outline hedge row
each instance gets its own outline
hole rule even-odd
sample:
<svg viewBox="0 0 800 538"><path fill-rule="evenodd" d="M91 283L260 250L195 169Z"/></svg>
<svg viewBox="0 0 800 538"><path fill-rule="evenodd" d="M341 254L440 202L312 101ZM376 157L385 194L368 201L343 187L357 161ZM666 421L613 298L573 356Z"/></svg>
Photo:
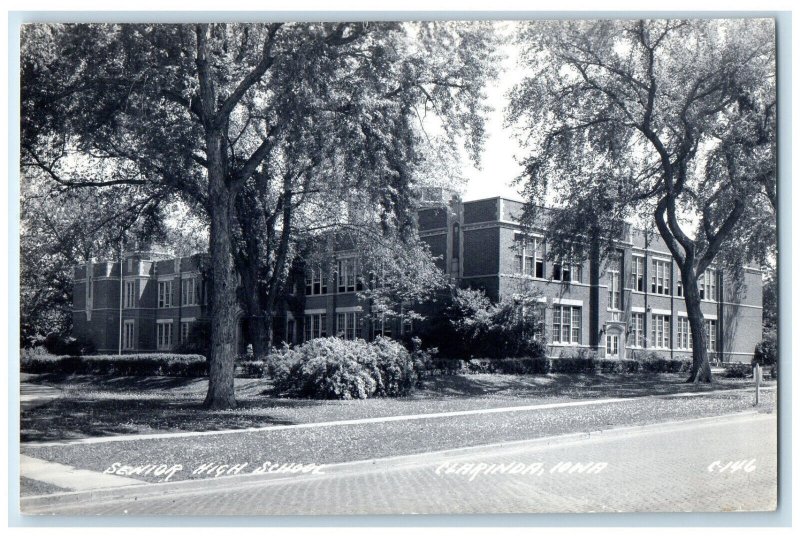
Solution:
<svg viewBox="0 0 800 538"><path fill-rule="evenodd" d="M207 359L201 355L183 355L163 353L163 354L102 355L82 356L24 355L21 358L21 371L34 374L47 373L133 376L155 376L200 377L208 375Z"/></svg>
<svg viewBox="0 0 800 538"><path fill-rule="evenodd" d="M560 373L635 373L640 372L663 373L673 373L688 372L691 368L691 361L663 359L631 360L606 359L590 357L561 357L559 358L480 359L461 360L453 359L436 359L431 362L430 368L433 372L446 374L465 373L537 374Z"/></svg>

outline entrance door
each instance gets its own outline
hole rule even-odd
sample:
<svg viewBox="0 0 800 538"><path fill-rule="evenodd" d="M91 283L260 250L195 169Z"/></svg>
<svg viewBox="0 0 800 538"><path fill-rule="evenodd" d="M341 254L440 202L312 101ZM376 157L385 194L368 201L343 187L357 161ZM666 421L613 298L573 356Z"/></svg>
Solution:
<svg viewBox="0 0 800 538"><path fill-rule="evenodd" d="M615 359L619 358L619 334L606 334L606 357Z"/></svg>

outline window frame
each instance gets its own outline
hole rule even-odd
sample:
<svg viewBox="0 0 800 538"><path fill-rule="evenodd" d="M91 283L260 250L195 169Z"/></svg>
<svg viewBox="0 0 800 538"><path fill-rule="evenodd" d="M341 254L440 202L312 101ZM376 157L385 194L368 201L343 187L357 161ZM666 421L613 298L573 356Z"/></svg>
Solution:
<svg viewBox="0 0 800 538"><path fill-rule="evenodd" d="M172 332L173 321L157 321L156 326L157 329L156 334L156 346L158 350L170 350L172 347Z"/></svg>
<svg viewBox="0 0 800 538"><path fill-rule="evenodd" d="M172 302L173 288L173 280L168 280L159 280L157 292L158 292L157 301L158 308L172 308L173 306Z"/></svg>
<svg viewBox="0 0 800 538"><path fill-rule="evenodd" d="M646 289L645 261L646 261L645 256L637 255L632 255L631 260L631 275L633 291L645 293Z"/></svg>
<svg viewBox="0 0 800 538"><path fill-rule="evenodd" d="M128 320L123 320L123 335L122 350L135 350L135 320L131 319L126 319Z"/></svg>
<svg viewBox="0 0 800 538"><path fill-rule="evenodd" d="M672 318L671 314L652 314L651 341L651 347L654 349L670 349L670 337Z"/></svg>
<svg viewBox="0 0 800 538"><path fill-rule="evenodd" d="M645 342L645 312L631 312L631 326L632 342L629 347L644 348Z"/></svg>
<svg viewBox="0 0 800 538"><path fill-rule="evenodd" d="M671 261L664 260L659 258L652 258L651 261L652 272L651 279L651 294L663 296L671 296L671 291L672 265ZM661 283L661 289L659 292L659 283Z"/></svg>
<svg viewBox="0 0 800 538"><path fill-rule="evenodd" d="M136 279L124 279L124 297L123 308L130 309L137 307L136 286Z"/></svg>
<svg viewBox="0 0 800 538"><path fill-rule="evenodd" d="M555 304L553 307L553 318L551 323L552 333L552 337L551 341L553 344L570 345L581 345L582 337L582 306ZM567 339L563 339L566 333Z"/></svg>

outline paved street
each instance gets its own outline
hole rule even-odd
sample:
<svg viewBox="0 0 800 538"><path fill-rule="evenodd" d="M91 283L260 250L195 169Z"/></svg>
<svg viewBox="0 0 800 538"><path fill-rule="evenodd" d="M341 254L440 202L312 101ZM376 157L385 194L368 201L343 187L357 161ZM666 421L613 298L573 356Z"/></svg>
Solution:
<svg viewBox="0 0 800 538"><path fill-rule="evenodd" d="M326 466L323 474L241 476L127 487L95 492L74 493L22 499L23 513L75 515L262 515L285 514L490 513L772 510L777 504L777 422L775 414L751 413L738 415L615 430L594 435L572 436L554 440L544 439L386 459Z"/></svg>

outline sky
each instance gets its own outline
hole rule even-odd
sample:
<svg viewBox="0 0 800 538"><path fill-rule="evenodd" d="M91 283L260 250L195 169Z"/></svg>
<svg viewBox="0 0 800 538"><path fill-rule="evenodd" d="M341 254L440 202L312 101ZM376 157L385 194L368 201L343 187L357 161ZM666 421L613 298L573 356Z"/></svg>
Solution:
<svg viewBox="0 0 800 538"><path fill-rule="evenodd" d="M481 169L477 169L468 162L464 163L463 173L467 180L466 190L463 195L464 200L474 200L498 196L516 199L522 199L518 192L520 186L512 186L512 182L521 173L521 168L517 163L516 157L521 154L517 141L513 138L511 130L503 128L504 109L507 101L506 95L522 76L521 72L517 67L517 56L512 45L503 46L506 56L502 64L498 80L487 88L487 100L495 110L489 117L486 127L487 138L481 160ZM507 32L511 29L507 26L499 28L501 32ZM501 22L498 26L505 25Z"/></svg>

